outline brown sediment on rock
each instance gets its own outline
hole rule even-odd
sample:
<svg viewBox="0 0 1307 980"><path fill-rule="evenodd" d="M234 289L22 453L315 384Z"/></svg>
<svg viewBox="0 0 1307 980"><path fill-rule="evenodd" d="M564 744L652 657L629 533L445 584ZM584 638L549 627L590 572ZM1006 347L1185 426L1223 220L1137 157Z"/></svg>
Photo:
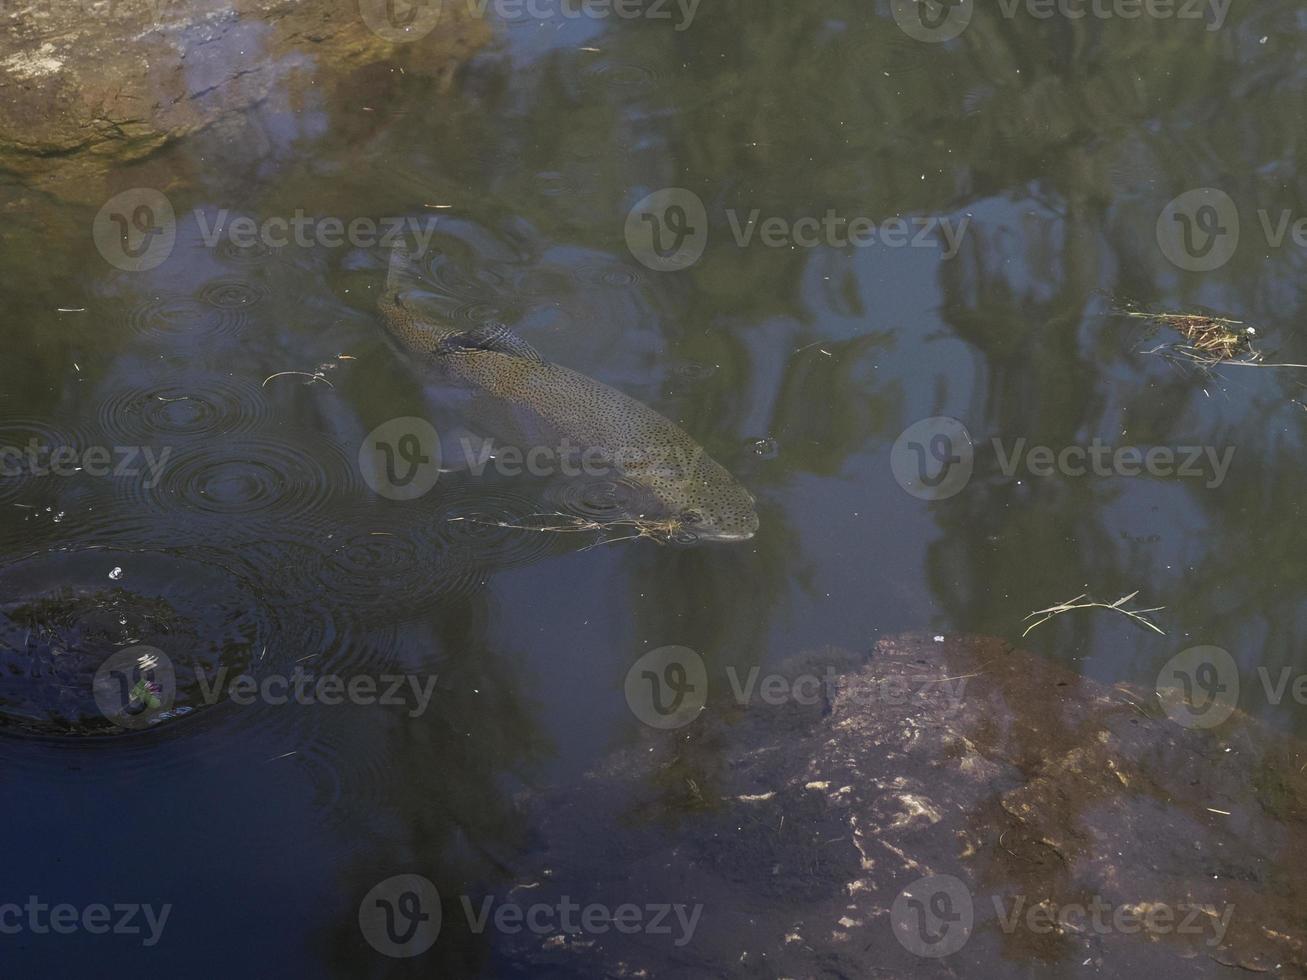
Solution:
<svg viewBox="0 0 1307 980"><path fill-rule="evenodd" d="M409 72L448 79L490 36L489 26L457 4L446 5L437 28L413 43L391 43L367 27L354 0L176 0L71 0L67 4L23 3L0 6L0 170L38 187L65 193L71 183L97 179L111 166L139 160L230 115L259 104L275 90L310 91L329 82L347 82L352 72L372 63L390 61Z"/></svg>

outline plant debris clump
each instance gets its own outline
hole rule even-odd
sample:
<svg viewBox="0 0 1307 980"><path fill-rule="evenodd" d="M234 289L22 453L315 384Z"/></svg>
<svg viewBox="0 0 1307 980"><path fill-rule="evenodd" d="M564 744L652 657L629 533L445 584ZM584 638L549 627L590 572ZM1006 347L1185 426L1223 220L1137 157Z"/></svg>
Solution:
<svg viewBox="0 0 1307 980"><path fill-rule="evenodd" d="M1173 330L1184 338L1186 343L1172 346L1172 350L1199 362L1213 364L1235 361L1254 364L1263 358L1253 345L1258 332L1254 328L1246 326L1240 321L1203 314L1170 314L1127 311L1125 315L1147 319Z"/></svg>

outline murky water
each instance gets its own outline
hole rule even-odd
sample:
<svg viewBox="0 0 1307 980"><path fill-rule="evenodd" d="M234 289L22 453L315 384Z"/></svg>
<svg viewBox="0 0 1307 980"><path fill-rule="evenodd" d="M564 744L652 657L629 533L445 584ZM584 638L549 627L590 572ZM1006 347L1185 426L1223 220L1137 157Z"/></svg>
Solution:
<svg viewBox="0 0 1307 980"><path fill-rule="evenodd" d="M357 65L316 64L312 39L260 49L261 23L251 16L221 42L276 69L267 95L147 157L51 188L15 175L0 187L4 351L0 361L0 686L0 782L6 797L0 901L171 905L163 936L0 935L6 975L125 975L460 976L530 974L511 931L468 924L460 896L509 895L540 831L525 798L566 785L651 736L627 673L643 655L674 645L701 657L709 713L738 710L733 681L814 649L869 650L878 638L906 630L1001 635L1101 683L1153 688L1171 658L1196 645L1228 650L1242 682L1238 706L1286 738L1307 734L1307 708L1294 696L1307 630L1299 594L1307 369L1195 364L1168 327L1126 313L1207 311L1254 328L1263 363L1306 364L1294 222L1307 215L1294 174L1304 83L1302 11L1289 2L1126 17L1109 3L1080 18L1052 5L949 6L839 2L657 6L629 18L487 7L488 42L448 71L403 53ZM389 342L376 310L394 228L424 245L422 309L466 331L500 320L548 359L605 382L672 419L756 497L760 528L748 542L659 543L621 523L638 492L615 478L474 462L496 429L491 405L433 383ZM407 873L438 887L446 917L437 942L413 960L385 956L358 923L371 888L392 911L420 892ZM440 433L441 470L412 500L378 487L359 455L380 438L401 466L414 460L402 421L416 417ZM1061 614L1020 639L1030 612L1084 595L1106 603L1131 599L1165 635L1106 609ZM193 93L210 85L205 38L176 35ZM706 901L698 927L729 947L736 914ZM724 830L689 806L679 827L687 839ZM1028 975L1061 975L1058 959L1022 952ZM130 657L105 674L106 657L147 647L168 669ZM673 686L686 678L660 661L650 676ZM694 722L659 736L694 740ZM769 977L756 959L727 967Z"/></svg>

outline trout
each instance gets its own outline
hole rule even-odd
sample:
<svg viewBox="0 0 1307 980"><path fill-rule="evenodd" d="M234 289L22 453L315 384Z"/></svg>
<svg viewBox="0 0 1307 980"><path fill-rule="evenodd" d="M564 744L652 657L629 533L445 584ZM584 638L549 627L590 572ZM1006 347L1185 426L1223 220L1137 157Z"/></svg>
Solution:
<svg viewBox="0 0 1307 980"><path fill-rule="evenodd" d="M632 518L656 521L661 532L678 540L741 541L752 538L759 526L754 497L680 427L646 405L586 375L544 360L533 348L501 323L491 322L466 330L434 323L405 300L401 283L408 264L406 251L393 249L387 279L378 306L391 337L429 373L484 394L517 412L528 412L581 448L590 460L600 459L628 481L645 490L656 502L653 513L632 514Z"/></svg>

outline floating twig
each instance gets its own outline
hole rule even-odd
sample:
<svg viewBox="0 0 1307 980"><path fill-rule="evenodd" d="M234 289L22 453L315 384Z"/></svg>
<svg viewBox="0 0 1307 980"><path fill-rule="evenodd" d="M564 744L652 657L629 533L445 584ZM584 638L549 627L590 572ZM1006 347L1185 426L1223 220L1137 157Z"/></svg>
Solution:
<svg viewBox="0 0 1307 980"><path fill-rule="evenodd" d="M1115 610L1159 634L1165 635L1164 631L1143 614L1159 611L1166 607L1157 607L1135 610L1126 609L1125 604L1133 599L1139 594L1138 590L1111 603L1105 603L1088 600L1087 593L1045 609L1035 611L1026 616L1026 621L1039 615L1043 617L1029 626L1023 633L1023 637L1029 634L1033 629L1057 616L1074 610L1089 609L1104 609Z"/></svg>
<svg viewBox="0 0 1307 980"><path fill-rule="evenodd" d="M1252 345L1258 333L1255 328L1244 325L1242 321L1198 313L1154 313L1132 310L1119 310L1120 315L1149 320L1166 326L1182 336L1188 343L1184 345L1162 345L1147 353L1154 353L1162 350L1173 351L1203 364L1234 363L1254 364L1262 361L1262 354Z"/></svg>
<svg viewBox="0 0 1307 980"><path fill-rule="evenodd" d="M321 381L325 383L330 387L335 388L323 374L315 372L291 371L282 371L269 376L262 382L261 387L266 387L269 381L282 376L300 376L310 378L309 385L314 381Z"/></svg>
<svg viewBox="0 0 1307 980"><path fill-rule="evenodd" d="M601 521L556 512L549 514L532 514L523 519L538 518L561 519L561 523L550 525L518 524L502 521L489 521L471 517L461 517L449 518L451 522L460 521L510 529L540 532L569 533L633 529L635 533L621 537L604 539L595 545L648 538L660 544L668 543L681 526L678 521L668 519L656 520L641 518L632 518Z"/></svg>

